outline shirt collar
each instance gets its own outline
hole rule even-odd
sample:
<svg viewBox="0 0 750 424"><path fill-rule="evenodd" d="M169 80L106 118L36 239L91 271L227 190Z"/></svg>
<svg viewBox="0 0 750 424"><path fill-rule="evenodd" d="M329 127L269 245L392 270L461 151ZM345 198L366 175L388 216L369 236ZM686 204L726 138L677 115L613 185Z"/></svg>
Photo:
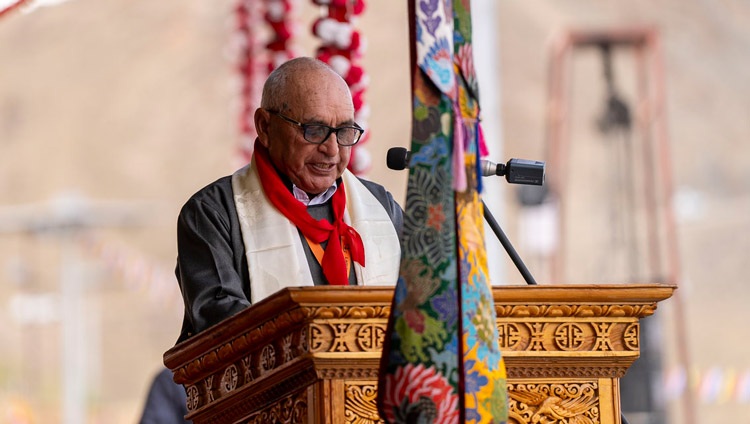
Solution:
<svg viewBox="0 0 750 424"><path fill-rule="evenodd" d="M306 192L295 185L287 176L280 172L274 167L281 180L292 193L294 197L306 206L313 206L326 203L330 200L335 193L338 185L341 181L340 177L333 182L332 186L325 191L311 198Z"/></svg>
<svg viewBox="0 0 750 424"><path fill-rule="evenodd" d="M292 192L295 198L307 206L313 206L323 204L330 200L336 191L338 185L336 181L334 181L333 185L323 192L311 198L309 196L305 191L292 184Z"/></svg>

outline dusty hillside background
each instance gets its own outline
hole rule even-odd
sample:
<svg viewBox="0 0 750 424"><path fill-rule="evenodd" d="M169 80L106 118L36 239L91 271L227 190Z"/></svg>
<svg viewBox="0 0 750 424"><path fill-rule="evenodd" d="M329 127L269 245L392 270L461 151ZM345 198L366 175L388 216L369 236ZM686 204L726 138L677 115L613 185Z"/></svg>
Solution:
<svg viewBox="0 0 750 424"><path fill-rule="evenodd" d="M232 1L73 0L58 5L5 16L0 21L0 289L0 411L30 409L38 422L62 422L62 364L80 371L86 387L88 422L129 423L137 421L151 376L160 368L162 353L173 345L179 331L182 309L172 271L175 257L174 222L181 205L195 190L237 168L237 83L229 53L233 32ZM739 0L591 1L525 0L496 2L493 29L497 69L479 78L499 101L499 116L493 118L503 147L492 155L496 162L513 157L546 160L545 126L550 39L566 28L605 28L647 25L659 29L664 53L667 122L671 148L681 272L682 312L670 299L657 312L664 355L664 381L660 386L672 424L682 423L680 377L689 372L699 423L750 423L750 348L746 340L750 289L744 274L750 243L750 4ZM569 281L589 283L638 281L659 276L612 274L606 234L612 233L612 158L598 142L592 126L604 98L599 56L585 51L572 62L573 107L570 204L578 206L570 216ZM385 184L401 200L404 195L404 175L385 170L384 153L391 146L408 146L410 114L406 8L402 1L371 1L361 23L369 43L365 61L371 76L369 95L372 135L367 147L375 160L369 177ZM541 283L547 281L546 264L527 243L516 189L505 186L486 195L501 197L500 222ZM635 111L631 59L625 54L614 58L617 83ZM57 218L82 210L94 226L87 232L51 231ZM523 284L508 262L502 284ZM312 10L307 7L299 16L300 31L307 34ZM686 329L686 351L679 350L676 332ZM62 325L70 316L81 318L78 329ZM64 359L65 339L77 359ZM77 339L63 338L64 330L85 336ZM77 292L82 297L79 303L69 301ZM687 354L688 370L679 362Z"/></svg>

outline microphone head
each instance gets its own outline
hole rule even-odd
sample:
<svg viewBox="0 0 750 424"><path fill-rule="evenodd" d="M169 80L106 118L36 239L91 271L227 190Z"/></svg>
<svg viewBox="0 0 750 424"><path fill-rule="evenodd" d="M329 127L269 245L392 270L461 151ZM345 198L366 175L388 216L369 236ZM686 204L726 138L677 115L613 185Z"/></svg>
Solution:
<svg viewBox="0 0 750 424"><path fill-rule="evenodd" d="M533 185L543 185L545 178L545 162L537 161L512 158L514 159L509 160L507 166L506 178L509 183Z"/></svg>
<svg viewBox="0 0 750 424"><path fill-rule="evenodd" d="M499 165L492 162L488 160L480 160L480 168L482 176L490 176L501 175L498 173L499 169Z"/></svg>
<svg viewBox="0 0 750 424"><path fill-rule="evenodd" d="M403 170L407 168L410 154L406 148L400 147L390 148L387 152L387 157L386 159L388 168L394 170Z"/></svg>

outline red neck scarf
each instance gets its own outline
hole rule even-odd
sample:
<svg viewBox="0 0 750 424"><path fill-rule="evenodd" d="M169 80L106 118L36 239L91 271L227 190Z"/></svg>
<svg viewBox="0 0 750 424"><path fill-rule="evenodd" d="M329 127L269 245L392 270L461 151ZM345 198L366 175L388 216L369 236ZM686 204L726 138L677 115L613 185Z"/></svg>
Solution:
<svg viewBox="0 0 750 424"><path fill-rule="evenodd" d="M333 225L324 219L318 220L311 217L305 205L295 198L291 192L284 184L270 161L267 149L256 140L254 148L254 156L261 183L266 196L274 207L278 210L298 228L306 238L316 243L328 242L321 262L321 266L325 277L331 285L348 285L348 271L342 248L347 248L350 252L353 260L363 266L365 265L364 247L360 236L355 229L345 223L343 217L346 201L346 197L343 183L339 185L331 200L334 220Z"/></svg>

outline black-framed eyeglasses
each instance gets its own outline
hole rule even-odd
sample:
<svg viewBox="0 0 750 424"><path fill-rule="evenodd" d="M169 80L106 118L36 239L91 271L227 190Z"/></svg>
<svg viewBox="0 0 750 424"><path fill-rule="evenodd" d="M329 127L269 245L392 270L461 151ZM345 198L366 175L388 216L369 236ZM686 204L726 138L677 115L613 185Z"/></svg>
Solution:
<svg viewBox="0 0 750 424"><path fill-rule="evenodd" d="M350 125L338 127L333 127L321 124L301 123L286 116L278 112L269 110L268 112L278 116L289 123L301 128L303 133L303 138L308 142L315 144L322 144L329 138L331 134L335 132L337 143L342 146L353 146L359 141L364 131L361 127L354 125Z"/></svg>

